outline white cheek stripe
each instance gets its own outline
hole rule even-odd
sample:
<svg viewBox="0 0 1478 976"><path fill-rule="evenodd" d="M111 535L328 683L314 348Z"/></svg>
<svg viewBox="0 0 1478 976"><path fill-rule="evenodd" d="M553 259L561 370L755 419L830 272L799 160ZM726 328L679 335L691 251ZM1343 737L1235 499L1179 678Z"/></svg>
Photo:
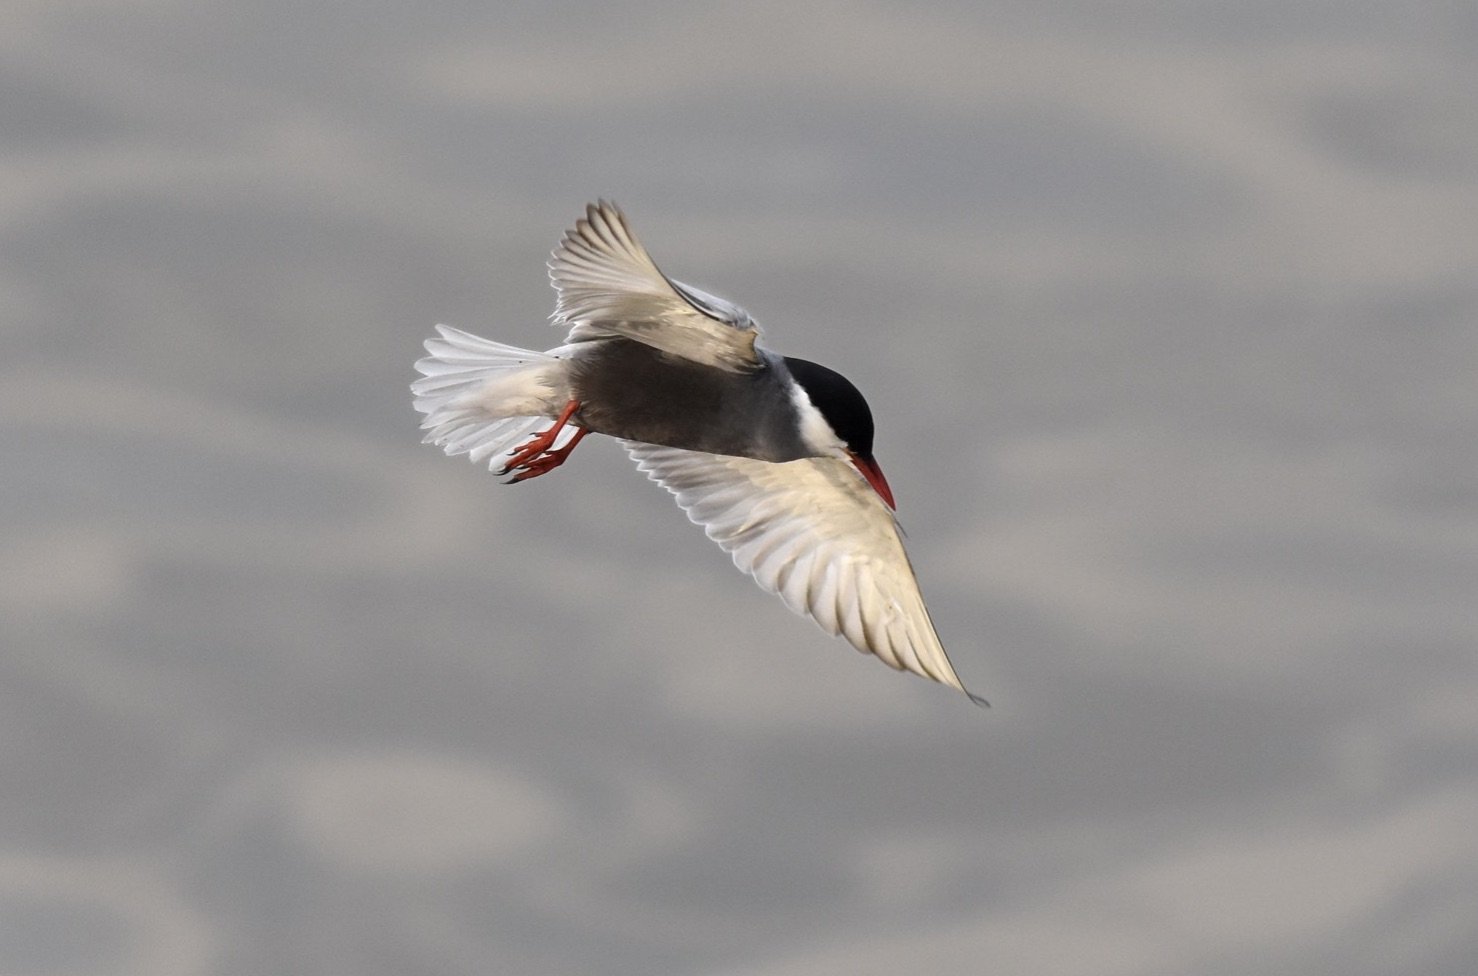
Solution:
<svg viewBox="0 0 1478 976"><path fill-rule="evenodd" d="M814 405L803 387L796 383L789 393L799 415L801 436L806 445L821 456L845 457L847 453L845 444L838 436L819 410Z"/></svg>

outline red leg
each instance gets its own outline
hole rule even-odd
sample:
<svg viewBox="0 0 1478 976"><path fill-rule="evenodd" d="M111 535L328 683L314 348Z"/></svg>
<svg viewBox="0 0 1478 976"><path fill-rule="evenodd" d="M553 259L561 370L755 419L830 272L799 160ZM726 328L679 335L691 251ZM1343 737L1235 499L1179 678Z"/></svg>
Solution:
<svg viewBox="0 0 1478 976"><path fill-rule="evenodd" d="M565 447L555 450L553 446L560 433L580 406L578 400L570 399L566 404L552 427L535 435L514 453L503 467L501 473L517 470L522 472L512 480L521 481L546 473L563 463L575 446L587 432L584 428L577 428L575 435Z"/></svg>
<svg viewBox="0 0 1478 976"><path fill-rule="evenodd" d="M512 480L515 483L530 479L545 474L564 463L577 444L585 437L589 430L577 427L575 434L563 448L548 451L518 466L520 471Z"/></svg>

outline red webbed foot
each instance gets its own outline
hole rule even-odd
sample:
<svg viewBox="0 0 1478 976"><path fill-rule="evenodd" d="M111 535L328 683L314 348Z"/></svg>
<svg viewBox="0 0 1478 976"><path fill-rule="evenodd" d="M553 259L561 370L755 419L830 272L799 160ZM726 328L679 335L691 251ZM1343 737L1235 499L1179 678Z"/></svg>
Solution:
<svg viewBox="0 0 1478 976"><path fill-rule="evenodd" d="M555 449L554 445L562 431L579 408L579 402L572 399L565 406L550 428L534 435L531 439L512 454L499 473L518 472L510 481L516 483L545 474L564 463L575 447L588 432L585 428L576 428L574 435L564 447Z"/></svg>

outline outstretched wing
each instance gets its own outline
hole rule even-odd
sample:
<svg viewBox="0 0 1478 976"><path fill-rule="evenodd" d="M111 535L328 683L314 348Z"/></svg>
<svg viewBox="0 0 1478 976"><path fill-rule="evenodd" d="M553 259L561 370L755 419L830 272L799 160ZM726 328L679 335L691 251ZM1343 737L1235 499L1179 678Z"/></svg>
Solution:
<svg viewBox="0 0 1478 976"><path fill-rule="evenodd" d="M613 204L603 201L588 206L586 216L568 231L549 261L550 278L559 295L552 320L569 325L568 343L620 335L683 358L734 372L750 371L761 365L754 349L759 329L746 311L728 302L666 278L631 231L621 211Z"/></svg>
<svg viewBox="0 0 1478 976"><path fill-rule="evenodd" d="M962 685L933 627L895 521L877 494L845 459L811 458L782 463L702 453L626 441L622 443L641 471L673 493L679 506L765 590L779 596L793 611L809 616L831 635L841 633L857 650L875 655L887 664L959 689L979 703L984 703Z"/></svg>

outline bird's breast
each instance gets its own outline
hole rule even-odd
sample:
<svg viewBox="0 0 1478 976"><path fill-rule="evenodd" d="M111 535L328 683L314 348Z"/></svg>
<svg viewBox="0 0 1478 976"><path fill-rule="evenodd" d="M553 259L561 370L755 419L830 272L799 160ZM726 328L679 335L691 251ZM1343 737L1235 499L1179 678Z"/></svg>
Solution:
<svg viewBox="0 0 1478 976"><path fill-rule="evenodd" d="M800 438L794 407L775 368L768 366L741 374L706 366L662 352L632 340L615 338L590 343L591 349L581 351L571 362L572 393L581 404L575 421L593 431L635 441L690 450L776 461L794 460L809 455Z"/></svg>

